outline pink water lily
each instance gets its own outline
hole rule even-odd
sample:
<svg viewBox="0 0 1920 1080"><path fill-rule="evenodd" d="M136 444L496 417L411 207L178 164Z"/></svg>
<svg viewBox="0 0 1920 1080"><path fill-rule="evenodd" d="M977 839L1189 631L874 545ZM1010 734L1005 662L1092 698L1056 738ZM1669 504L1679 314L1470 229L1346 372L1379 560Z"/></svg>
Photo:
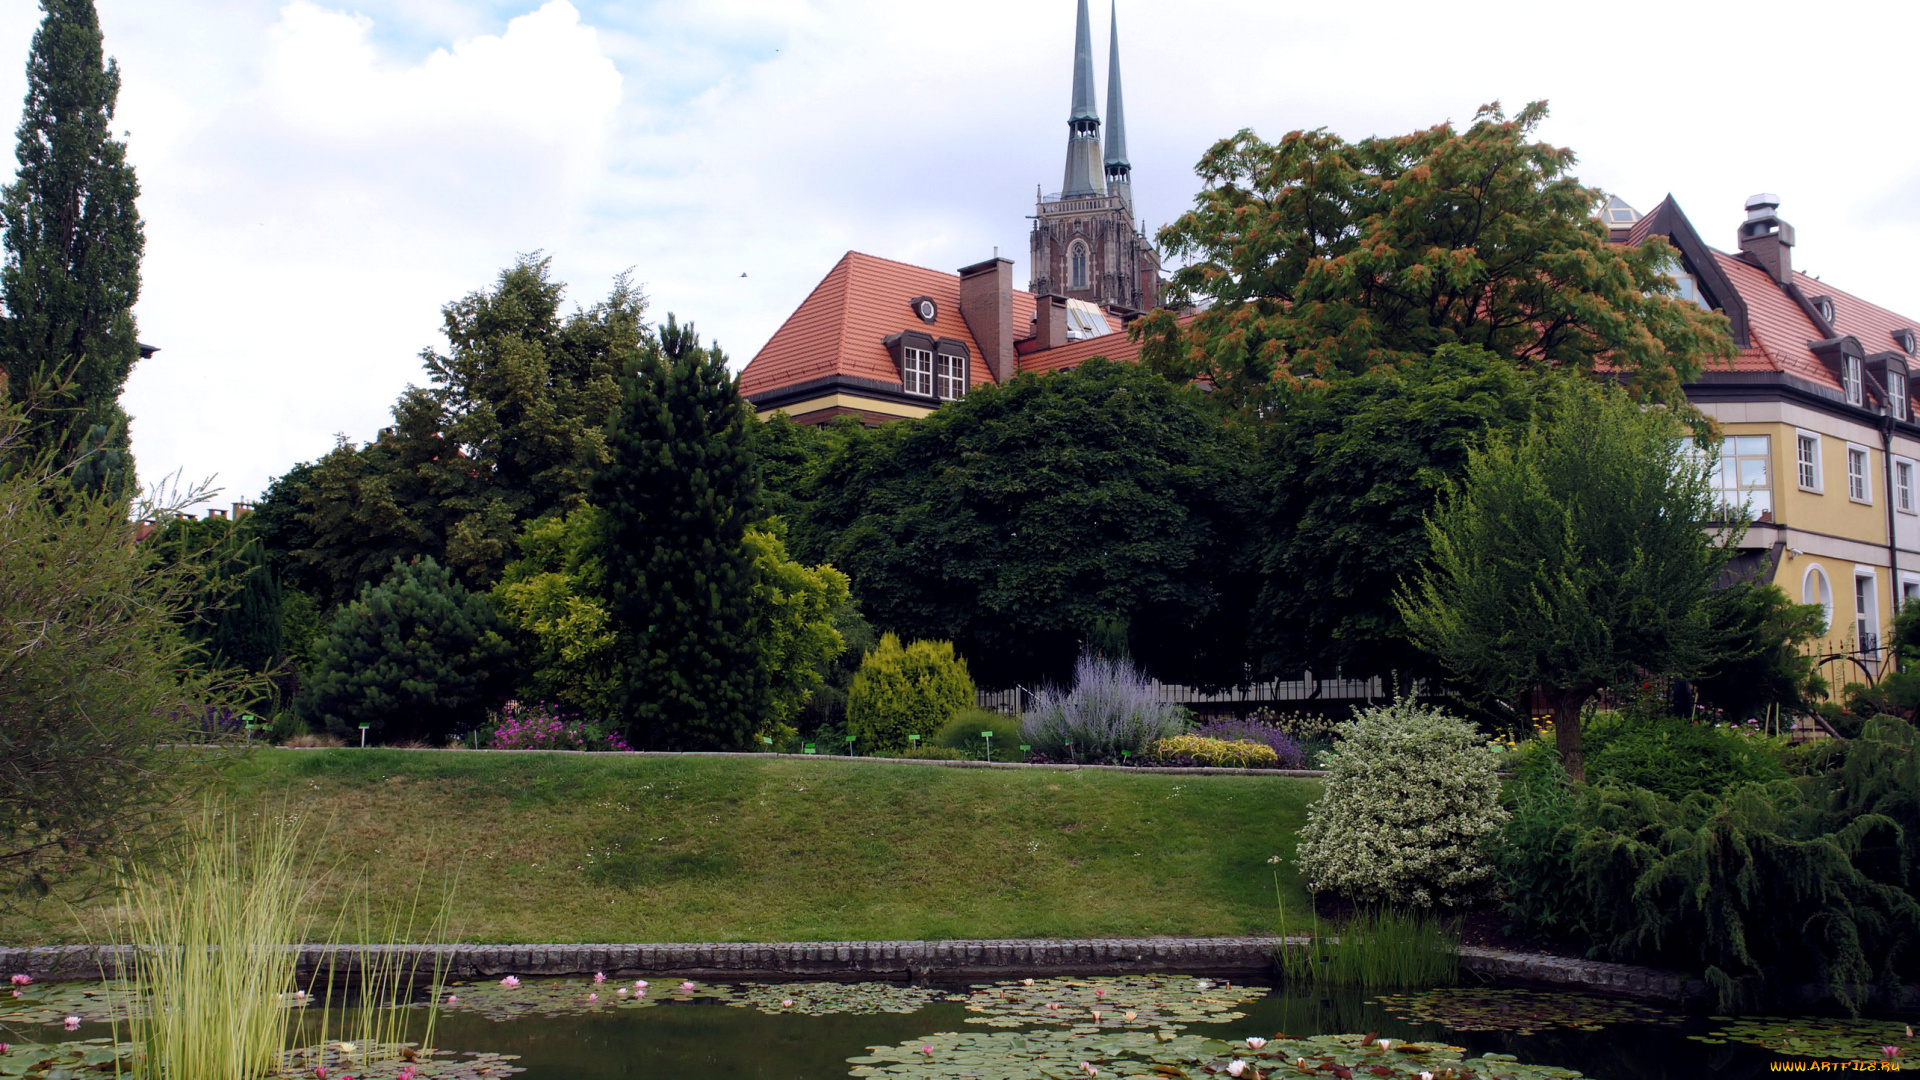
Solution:
<svg viewBox="0 0 1920 1080"><path fill-rule="evenodd" d="M514 988L521 985L521 981L513 975L509 975L500 980L500 985L510 988Z"/></svg>
<svg viewBox="0 0 1920 1080"><path fill-rule="evenodd" d="M1087 1073L1090 1078L1098 1075L1098 1069L1089 1062L1084 1061L1080 1063L1080 1068Z"/></svg>
<svg viewBox="0 0 1920 1080"><path fill-rule="evenodd" d="M921 1052L925 1055L931 1056L934 1051L934 1047L931 1045L922 1045Z"/></svg>
<svg viewBox="0 0 1920 1080"><path fill-rule="evenodd" d="M1266 1045L1269 1040L1259 1037L1250 1037L1245 1040L1247 1045L1251 1049L1256 1050L1260 1049Z"/></svg>
<svg viewBox="0 0 1920 1080"><path fill-rule="evenodd" d="M794 1003L792 999L783 999L781 1003L782 1007L789 1008L793 1007Z"/></svg>
<svg viewBox="0 0 1920 1080"><path fill-rule="evenodd" d="M1226 1066L1226 1070L1229 1075L1236 1078L1240 1077L1246 1068L1246 1061L1235 1058Z"/></svg>
<svg viewBox="0 0 1920 1080"><path fill-rule="evenodd" d="M457 995L449 994L447 997L447 1003L452 1004L457 1003L458 999Z"/></svg>
<svg viewBox="0 0 1920 1080"><path fill-rule="evenodd" d="M1891 1057L1896 1057L1900 1056L1900 1050L1897 1046L1887 1045L1880 1048L1884 1056ZM70 1028L78 1025L70 1024ZM70 1021L76 1018L69 1018Z"/></svg>
<svg viewBox="0 0 1920 1080"><path fill-rule="evenodd" d="M30 984L33 982L32 976L22 973L11 975L10 981L13 986L22 986Z"/></svg>
<svg viewBox="0 0 1920 1080"><path fill-rule="evenodd" d="M64 1023L65 1028L70 1031L79 1029L81 1022L81 1017L74 1015L70 1015L65 1018Z"/></svg>
<svg viewBox="0 0 1920 1080"><path fill-rule="evenodd" d="M695 983L691 981L683 981L679 988L683 991L690 992L695 990Z"/></svg>
<svg viewBox="0 0 1920 1080"><path fill-rule="evenodd" d="M597 1003L599 999L597 993L590 993L588 996L588 1001Z"/></svg>
<svg viewBox="0 0 1920 1080"><path fill-rule="evenodd" d="M629 990L624 986L617 989L617 995L621 997L628 996Z"/></svg>
<svg viewBox="0 0 1920 1080"><path fill-rule="evenodd" d="M605 982L607 977L603 972L596 972L592 979L595 984L600 984Z"/></svg>
<svg viewBox="0 0 1920 1080"><path fill-rule="evenodd" d="M634 986L636 989L643 990L647 988L650 984L645 980L636 980Z"/></svg>

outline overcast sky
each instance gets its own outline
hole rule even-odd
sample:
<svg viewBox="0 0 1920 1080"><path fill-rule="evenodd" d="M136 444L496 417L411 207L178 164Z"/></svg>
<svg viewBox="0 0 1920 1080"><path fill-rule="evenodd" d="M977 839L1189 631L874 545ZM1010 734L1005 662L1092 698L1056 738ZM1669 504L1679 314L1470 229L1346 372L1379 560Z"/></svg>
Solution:
<svg viewBox="0 0 1920 1080"><path fill-rule="evenodd" d="M142 477L217 475L229 498L252 497L290 464L325 453L338 433L369 440L438 337L440 305L489 283L520 251L548 251L572 301L590 305L625 268L646 286L654 316L691 318L743 365L846 249L949 270L1001 251L1022 283L1034 189L1059 187L1066 131L1075 0L698 0L98 0L108 48L125 73L118 117L142 182L147 245L139 334L163 351L137 368L125 395ZM1211 142L1246 126L1269 138L1320 126L1352 138L1469 120L1480 103L1552 102L1543 138L1578 151L1581 177L1645 210L1672 191L1710 244L1729 248L1747 194L1773 190L1798 233L1797 266L1920 319L1920 149L1906 43L1920 36L1920 4L1644 1L1582 6L1534 0L1341 4L1243 0L1119 0L1122 58L1137 207L1155 229L1191 204L1193 163ZM12 131L37 4L0 0L0 95ZM1096 71L1104 103L1107 0L1094 0Z"/></svg>

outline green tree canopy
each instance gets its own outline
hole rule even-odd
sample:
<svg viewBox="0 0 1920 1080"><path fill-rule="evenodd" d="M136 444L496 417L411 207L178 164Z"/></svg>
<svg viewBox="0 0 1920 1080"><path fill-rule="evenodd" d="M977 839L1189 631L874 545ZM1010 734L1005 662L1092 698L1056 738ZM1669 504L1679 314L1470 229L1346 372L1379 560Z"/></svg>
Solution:
<svg viewBox="0 0 1920 1080"><path fill-rule="evenodd" d="M1250 586L1239 572L1252 442L1205 403L1200 391L1176 386L1138 367L1095 359L1068 373L1020 377L1004 387L983 387L927 417L872 429L840 428L812 474L810 506L795 528L795 546L806 561L827 561L847 573L864 611L877 627L909 637L952 640L984 684L999 686L1065 679L1084 641L1118 639L1147 670L1172 682L1232 684L1244 678L1245 613Z"/></svg>
<svg viewBox="0 0 1920 1080"><path fill-rule="evenodd" d="M1518 437L1470 451L1464 478L1428 523L1433 562L1395 601L1412 637L1468 685L1509 700L1535 686L1542 689L1551 707L1561 760L1575 780L1585 780L1580 723L1584 703L1603 686L1645 674L1690 676L1709 669L1726 648L1726 632L1715 624L1714 585L1738 542L1738 529L1715 528L1720 515L1710 477L1717 459L1694 452L1689 429L1664 407L1640 407L1618 389L1567 379L1548 404L1546 415Z"/></svg>
<svg viewBox="0 0 1920 1080"><path fill-rule="evenodd" d="M617 638L616 718L627 727L629 744L641 749L742 749L762 722L771 691L756 625L756 567L744 535L758 514L759 477L746 447L749 416L718 346L701 347L692 323L682 326L670 315L623 383L623 395L607 431L611 460L594 476L593 495L601 526L593 554L604 570L601 596Z"/></svg>
<svg viewBox="0 0 1920 1080"><path fill-rule="evenodd" d="M1463 472L1470 452L1493 436L1526 428L1533 418L1541 381L1478 348L1448 345L1429 357L1277 396L1272 403L1272 423L1262 428L1258 480L1260 515L1254 543L1260 578L1252 638L1264 672L1293 677L1306 667L1323 676L1365 678L1399 671L1412 678L1439 674L1430 658L1410 644L1392 595L1402 580L1426 565L1431 551L1425 523L1443 490Z"/></svg>
<svg viewBox="0 0 1920 1080"><path fill-rule="evenodd" d="M27 69L28 92L17 136L18 173L0 197L5 262L0 267L0 299L6 310L0 325L0 390L31 413L35 425L17 452L72 466L71 481L80 488L126 497L136 488L125 415L118 396L139 355L133 312L139 293L144 234L135 204L139 187L124 144L110 137L121 74L105 54L94 0L41 0L45 16L33 38Z"/></svg>
<svg viewBox="0 0 1920 1080"><path fill-rule="evenodd" d="M513 686L516 660L502 632L505 628L485 594L471 592L429 556L409 563L396 561L385 581L364 587L358 598L336 610L319 647L319 656L302 691L301 713L344 736L366 722L375 738L391 742L415 739L438 740L478 726Z"/></svg>
<svg viewBox="0 0 1920 1080"><path fill-rule="evenodd" d="M1206 379L1237 403L1257 406L1288 381L1328 379L1427 356L1443 345L1471 345L1529 366L1590 369L1602 362L1626 374L1643 397L1678 402L1680 385L1711 359L1733 355L1724 317L1679 298L1665 273L1675 255L1657 238L1637 247L1610 244L1597 215L1605 196L1571 177L1572 151L1528 140L1548 110L1538 101L1508 119L1497 105L1484 107L1464 132L1445 124L1410 134L1349 142L1324 130L1291 133L1272 145L1245 130L1212 146L1196 168L1204 185L1193 208L1160 233L1168 256L1189 260L1171 279L1170 300L1208 305L1187 324L1172 310L1157 311L1138 324L1144 361L1178 380Z"/></svg>
<svg viewBox="0 0 1920 1080"><path fill-rule="evenodd" d="M237 521L211 517L200 520L182 517L168 521L143 543L143 549L155 557L183 564L198 564L203 576L184 626L186 636L204 649L210 662L218 666L234 665L254 673L267 671L281 656L282 591L248 515Z"/></svg>
<svg viewBox="0 0 1920 1080"><path fill-rule="evenodd" d="M266 539L306 568L296 579L331 603L343 602L397 559L433 556L475 588L490 585L513 554L513 540L523 521L584 506L591 475L607 457L603 426L619 396L618 374L634 366L645 338L643 295L622 276L603 303L561 316L562 285L549 279L550 259L530 254L502 273L493 290L474 293L442 309L448 352L423 352L430 385L409 387L393 409L394 425L375 442L359 447L345 441L313 465L297 467L275 483L261 506Z"/></svg>

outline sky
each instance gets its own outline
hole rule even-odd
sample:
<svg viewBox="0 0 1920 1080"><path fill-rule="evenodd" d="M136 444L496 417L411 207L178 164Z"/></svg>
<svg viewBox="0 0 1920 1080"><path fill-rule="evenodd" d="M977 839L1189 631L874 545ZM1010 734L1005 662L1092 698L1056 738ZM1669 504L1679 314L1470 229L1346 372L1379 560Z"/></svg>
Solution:
<svg viewBox="0 0 1920 1080"><path fill-rule="evenodd" d="M1069 100L1075 0L680 0L97 0L107 45L125 79L116 119L139 175L147 240L139 336L162 351L137 367L124 392L142 479L214 477L228 501L254 497L291 465L373 436L439 336L441 305L488 286L521 252L546 252L572 303L592 305L624 270L645 288L653 317L691 319L743 366L847 249L949 271L1001 252L1022 282L1035 189L1060 187ZM1920 141L1910 135L1919 98L1899 43L1920 37L1920 5L1626 0L1603 6L1495 0L1337 4L1242 0L1118 0L1123 80L1136 205L1152 229L1180 215L1198 188L1191 168L1211 143L1246 127L1269 139L1321 126L1351 139L1469 121L1482 103L1551 102L1541 138L1579 153L1578 176L1645 211L1671 192L1710 244L1729 249L1747 195L1770 190L1797 231L1796 267L1920 320ZM14 128L37 4L0 0L0 100ZM1109 0L1092 0L1099 100L1104 107Z"/></svg>

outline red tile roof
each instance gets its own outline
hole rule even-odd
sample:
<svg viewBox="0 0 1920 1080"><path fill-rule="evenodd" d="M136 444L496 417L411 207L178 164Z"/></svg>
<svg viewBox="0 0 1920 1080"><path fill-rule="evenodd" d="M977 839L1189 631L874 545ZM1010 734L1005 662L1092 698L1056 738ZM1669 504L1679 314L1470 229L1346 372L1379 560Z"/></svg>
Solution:
<svg viewBox="0 0 1920 1080"><path fill-rule="evenodd" d="M1713 255L1747 305L1750 343L1734 363L1734 370L1775 370L1837 392L1841 389L1836 372L1807 346L1827 337L1792 297L1772 280L1768 273L1736 256L1715 250ZM1832 296L1836 307L1835 334L1856 336L1868 356L1887 351L1900 351L1892 332L1904 328L1920 329L1920 322L1851 295L1797 271L1793 280L1806 297Z"/></svg>
<svg viewBox="0 0 1920 1080"><path fill-rule="evenodd" d="M1088 359L1098 356L1117 361L1133 361L1137 359L1139 350L1138 344L1130 340L1119 320L1109 316L1110 323L1114 325L1114 333L1072 342L1058 348L1031 353L1018 357L1018 371L1023 372L1050 372L1077 365Z"/></svg>
<svg viewBox="0 0 1920 1080"><path fill-rule="evenodd" d="M751 395L835 374L898 383L900 377L882 341L891 334L910 329L965 341L974 360L970 365L973 386L995 381L960 312L960 280L957 274L923 268L852 251L845 254L748 364L740 375L740 392ZM1029 335L1034 311L1033 295L1017 290L1012 293L1015 338ZM910 310L909 301L922 295L934 299L937 310L935 323L929 328Z"/></svg>

